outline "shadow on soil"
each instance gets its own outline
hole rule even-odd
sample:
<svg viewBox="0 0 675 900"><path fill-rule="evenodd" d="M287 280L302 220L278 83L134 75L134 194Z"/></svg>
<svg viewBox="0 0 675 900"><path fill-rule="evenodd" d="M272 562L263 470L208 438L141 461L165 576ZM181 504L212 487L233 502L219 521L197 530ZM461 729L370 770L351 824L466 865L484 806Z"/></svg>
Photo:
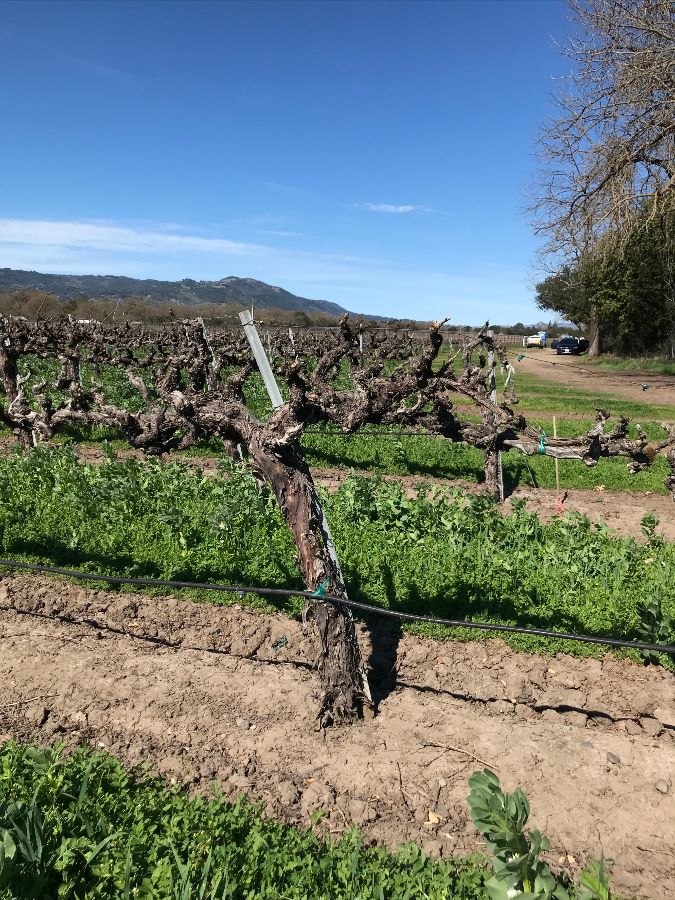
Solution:
<svg viewBox="0 0 675 900"><path fill-rule="evenodd" d="M370 654L366 662L371 693L375 710L394 691L397 683L397 659L399 643L402 637L402 629L400 620L374 615L365 615L364 624L369 636L370 646ZM397 606L394 582L390 568L386 566L383 573L388 606L393 609Z"/></svg>

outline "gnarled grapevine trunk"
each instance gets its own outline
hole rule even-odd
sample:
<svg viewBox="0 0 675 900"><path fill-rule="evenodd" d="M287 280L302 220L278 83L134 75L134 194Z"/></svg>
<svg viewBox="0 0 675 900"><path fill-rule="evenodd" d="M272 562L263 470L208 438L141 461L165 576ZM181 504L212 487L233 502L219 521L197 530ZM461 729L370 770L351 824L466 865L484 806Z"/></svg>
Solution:
<svg viewBox="0 0 675 900"><path fill-rule="evenodd" d="M665 485L669 491L674 501L675 499L675 449L671 449L667 456L670 471L664 480Z"/></svg>
<svg viewBox="0 0 675 900"><path fill-rule="evenodd" d="M495 500L502 500L501 481L501 463L498 450L494 444L491 444L484 448L485 460L484 466L485 476L486 493Z"/></svg>
<svg viewBox="0 0 675 900"><path fill-rule="evenodd" d="M248 441L248 449L254 466L270 485L294 537L305 581L309 589L322 589L320 593L347 598L347 592L310 470L298 450L292 444L269 450L257 438ZM353 621L349 609L339 604L324 601L318 596L310 605L319 641L318 668L322 692L322 698L318 717L321 727L351 720L362 715L364 708L372 709L367 679Z"/></svg>
<svg viewBox="0 0 675 900"><path fill-rule="evenodd" d="M21 402L22 380L18 372L18 355L13 349L9 349L10 338L6 337L0 344L0 376L7 400L7 409L1 416L5 423L11 426L15 437L20 445L25 448L31 448L34 443L31 430L26 424L21 414L25 410L15 410L14 405Z"/></svg>

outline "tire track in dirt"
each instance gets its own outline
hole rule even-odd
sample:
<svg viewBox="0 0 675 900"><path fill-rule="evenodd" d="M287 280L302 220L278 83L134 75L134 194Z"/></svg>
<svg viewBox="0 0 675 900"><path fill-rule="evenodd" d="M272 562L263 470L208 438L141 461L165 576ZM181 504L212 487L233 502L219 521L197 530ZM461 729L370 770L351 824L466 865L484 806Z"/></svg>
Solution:
<svg viewBox="0 0 675 900"><path fill-rule="evenodd" d="M380 701L378 716L349 728L317 733L313 724L319 689L312 670L315 646L298 622L245 609L111 591L97 591L40 576L6 575L0 581L0 676L5 687L0 709L0 736L99 744L131 764L150 763L164 776L204 789L215 780L230 799L241 793L263 801L271 813L306 828L315 809L326 811L318 829L335 835L354 822L369 840L393 846L412 839L439 856L485 848L470 820L466 800L468 775L485 761L495 768L507 790L521 785L532 803L531 827L544 829L552 841L551 863L571 854L575 871L599 851L616 860L614 879L617 891L655 899L675 895L675 861L667 830L675 815L675 702L672 673L607 656L603 660L516 654L501 641L442 643L402 633L383 619L359 631L367 659L370 654L372 686Z"/></svg>

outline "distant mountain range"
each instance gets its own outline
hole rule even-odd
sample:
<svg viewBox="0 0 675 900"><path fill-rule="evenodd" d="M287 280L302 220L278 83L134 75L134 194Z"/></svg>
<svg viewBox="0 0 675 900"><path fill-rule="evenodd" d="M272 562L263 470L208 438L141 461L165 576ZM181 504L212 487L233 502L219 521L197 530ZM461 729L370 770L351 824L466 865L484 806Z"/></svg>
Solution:
<svg viewBox="0 0 675 900"><path fill-rule="evenodd" d="M155 302L170 301L187 304L208 303L235 303L246 309L252 303L258 308L272 308L310 313L325 313L336 316L342 316L348 311L336 303L299 297L283 289L254 279L231 276L215 281L197 281L189 278L178 281L163 281L151 279L137 279L124 276L76 275L46 274L30 271L0 268L0 292L11 292L28 289L42 290L53 294L63 300L69 300L83 295L90 298L124 299L130 297L140 297Z"/></svg>

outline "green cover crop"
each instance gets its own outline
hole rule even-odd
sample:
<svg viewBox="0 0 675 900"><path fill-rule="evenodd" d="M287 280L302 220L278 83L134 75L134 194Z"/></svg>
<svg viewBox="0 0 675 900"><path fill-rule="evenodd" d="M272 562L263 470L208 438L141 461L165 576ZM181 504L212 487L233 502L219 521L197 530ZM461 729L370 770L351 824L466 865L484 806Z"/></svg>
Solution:
<svg viewBox="0 0 675 900"><path fill-rule="evenodd" d="M186 900L411 900L418 897L433 900L484 900L486 869L477 857L434 863L412 844L393 854L379 848L365 848L356 829L347 830L338 843L323 842L311 833L288 827L263 816L260 808L240 799L234 806L216 797L189 799L183 788L168 788L159 780L143 774L129 774L114 757L81 749L68 758L58 748L42 750L10 742L0 747L0 900Z"/></svg>
<svg viewBox="0 0 675 900"><path fill-rule="evenodd" d="M644 543L612 535L608 529L575 514L543 524L519 502L510 516L503 516L496 505L484 497L422 489L410 500L397 484L356 477L323 499L351 596L384 607L422 614L540 627L633 639L643 633L644 608L658 599L661 618L675 615L675 547L653 535ZM0 544L3 555L104 573L265 586L305 587L296 562L294 541L267 489L260 490L250 473L237 469L209 477L183 464L112 459L100 467L79 463L69 448L18 454L0 461ZM506 639L516 648L602 655L606 649L514 634ZM478 633L416 625L417 629L442 637L481 639ZM301 601L291 599L277 601L288 613L299 614ZM213 602L228 602L221 596L201 594ZM247 596L246 601L260 605L262 601Z"/></svg>

